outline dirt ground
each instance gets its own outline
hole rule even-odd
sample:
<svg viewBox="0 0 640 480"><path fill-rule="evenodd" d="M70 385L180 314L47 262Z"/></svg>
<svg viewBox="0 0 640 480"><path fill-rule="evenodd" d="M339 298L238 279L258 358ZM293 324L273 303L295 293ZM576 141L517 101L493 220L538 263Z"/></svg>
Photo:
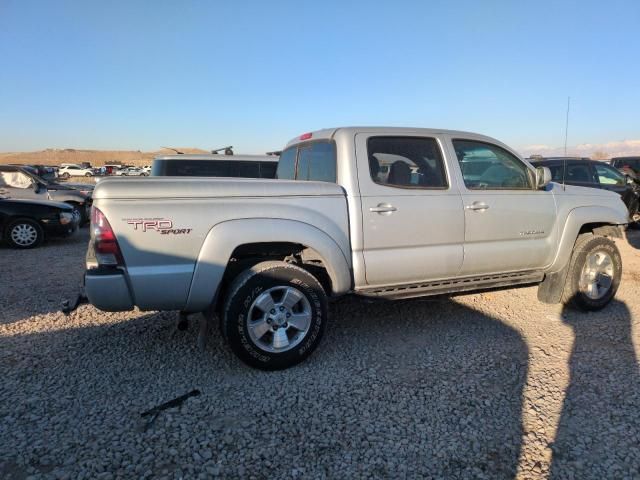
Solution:
<svg viewBox="0 0 640 480"><path fill-rule="evenodd" d="M214 331L203 352L196 347L197 327L178 332L175 312L105 313L84 305L68 318L58 312L60 300L74 295L82 273L87 236L86 228L72 239L51 241L34 251L16 251L0 246L0 478L212 478L640 478L640 304L640 231L629 231L627 239L617 241L624 263L623 279L615 301L601 312L585 314L537 302L536 287L403 302L373 303L345 297L332 305L332 318L320 348L302 365L282 372L262 373L240 364ZM139 413L196 388L202 393L176 408L164 412L149 426Z"/></svg>

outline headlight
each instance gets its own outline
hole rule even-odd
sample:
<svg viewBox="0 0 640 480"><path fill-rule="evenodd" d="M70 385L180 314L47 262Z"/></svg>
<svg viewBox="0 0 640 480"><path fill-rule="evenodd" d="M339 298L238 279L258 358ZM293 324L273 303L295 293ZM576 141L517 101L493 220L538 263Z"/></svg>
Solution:
<svg viewBox="0 0 640 480"><path fill-rule="evenodd" d="M60 212L60 222L63 226L64 225L71 223L73 219L73 213L66 212L62 212L61 214Z"/></svg>

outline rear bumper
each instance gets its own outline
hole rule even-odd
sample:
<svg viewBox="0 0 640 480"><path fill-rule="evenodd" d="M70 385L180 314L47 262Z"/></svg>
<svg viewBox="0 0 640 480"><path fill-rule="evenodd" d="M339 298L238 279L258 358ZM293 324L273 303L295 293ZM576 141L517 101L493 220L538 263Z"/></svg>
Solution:
<svg viewBox="0 0 640 480"><path fill-rule="evenodd" d="M84 279L85 287L85 293L90 303L99 309L105 311L125 311L134 309L134 302L127 281L126 277L123 271L109 268L94 268L86 271Z"/></svg>

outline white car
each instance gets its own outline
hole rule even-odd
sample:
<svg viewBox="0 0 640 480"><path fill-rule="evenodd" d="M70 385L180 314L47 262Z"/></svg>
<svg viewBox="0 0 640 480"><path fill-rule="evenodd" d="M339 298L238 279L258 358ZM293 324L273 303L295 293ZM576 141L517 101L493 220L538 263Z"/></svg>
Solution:
<svg viewBox="0 0 640 480"><path fill-rule="evenodd" d="M145 169L143 169L136 167L130 167L128 168L124 168L117 171L116 171L115 175L120 176L146 176L149 174L143 170Z"/></svg>
<svg viewBox="0 0 640 480"><path fill-rule="evenodd" d="M72 176L81 176L90 177L94 175L93 169L89 168L85 168L78 165L72 164L63 164L58 171L58 176L62 178L68 178Z"/></svg>

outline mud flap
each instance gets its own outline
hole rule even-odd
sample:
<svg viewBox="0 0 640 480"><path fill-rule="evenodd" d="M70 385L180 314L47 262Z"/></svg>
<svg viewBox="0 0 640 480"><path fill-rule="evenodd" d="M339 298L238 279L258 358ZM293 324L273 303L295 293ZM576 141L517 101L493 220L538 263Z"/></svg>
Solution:
<svg viewBox="0 0 640 480"><path fill-rule="evenodd" d="M544 280L539 285L537 295L539 301L549 304L556 304L561 303L562 296L568 271L568 264L563 269L558 272L546 274Z"/></svg>

